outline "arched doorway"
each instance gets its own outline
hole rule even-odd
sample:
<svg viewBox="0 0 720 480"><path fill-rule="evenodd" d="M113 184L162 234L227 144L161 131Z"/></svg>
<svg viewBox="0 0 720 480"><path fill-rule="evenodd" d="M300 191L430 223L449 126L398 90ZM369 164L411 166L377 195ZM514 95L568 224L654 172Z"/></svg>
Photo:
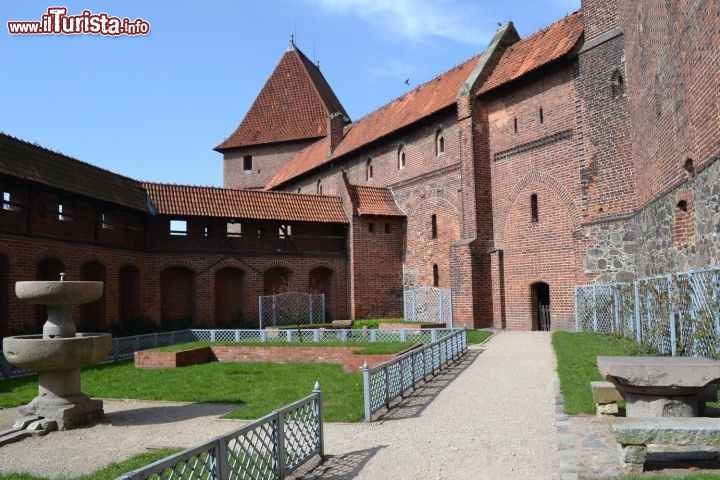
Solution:
<svg viewBox="0 0 720 480"><path fill-rule="evenodd" d="M547 331L551 331L550 302L550 289L548 284L544 282L538 282L531 285L532 330Z"/></svg>
<svg viewBox="0 0 720 480"><path fill-rule="evenodd" d="M215 321L216 325L221 327L244 328L250 328L243 307L245 301L243 289L244 276L244 272L238 268L230 267L219 269L215 274ZM255 328L258 322L255 322Z"/></svg>
<svg viewBox="0 0 720 480"><path fill-rule="evenodd" d="M181 267L171 267L161 272L161 320L164 325L170 328L184 328L192 325L195 303L194 279L195 275L193 271L187 268Z"/></svg>
<svg viewBox="0 0 720 480"><path fill-rule="evenodd" d="M319 267L310 271L309 278L310 293L315 294L324 294L325 310L325 322L330 322L333 318L334 300L333 277L333 271L324 267Z"/></svg>
<svg viewBox="0 0 720 480"><path fill-rule="evenodd" d="M287 292L291 274L288 269L281 267L275 267L266 271L263 276L263 295L270 295Z"/></svg>
<svg viewBox="0 0 720 480"><path fill-rule="evenodd" d="M103 291L102 297L96 301L78 306L80 318L79 323L79 331L84 330L95 330L95 327L106 325L105 312L105 292ZM91 261L82 265L80 273L82 281L103 281L104 289L107 288L106 281L106 271L103 265L95 261Z"/></svg>

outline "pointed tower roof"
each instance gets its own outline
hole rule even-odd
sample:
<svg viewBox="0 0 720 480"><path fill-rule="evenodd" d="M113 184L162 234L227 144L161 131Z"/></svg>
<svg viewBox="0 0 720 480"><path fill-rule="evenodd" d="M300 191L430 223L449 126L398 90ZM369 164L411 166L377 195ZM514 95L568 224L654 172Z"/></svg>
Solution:
<svg viewBox="0 0 720 480"><path fill-rule="evenodd" d="M223 142L215 148L218 152L238 147L320 138L327 134L327 121L330 114L339 112L348 117L347 113L317 66L304 55L295 45L292 36L289 46L237 129Z"/></svg>

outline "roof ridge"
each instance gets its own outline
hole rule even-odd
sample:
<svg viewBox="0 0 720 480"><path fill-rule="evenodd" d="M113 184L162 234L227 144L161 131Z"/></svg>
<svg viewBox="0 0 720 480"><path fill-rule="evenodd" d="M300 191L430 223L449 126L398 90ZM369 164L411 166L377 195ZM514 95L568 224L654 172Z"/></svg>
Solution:
<svg viewBox="0 0 720 480"><path fill-rule="evenodd" d="M345 127L349 130L354 125L360 122L366 118L386 108L423 87L460 68L470 61L477 58L478 60L482 53L482 52L466 59L460 63L455 65L423 83L417 86L411 90L391 100L383 105L361 117Z"/></svg>
<svg viewBox="0 0 720 480"><path fill-rule="evenodd" d="M213 190L235 192L247 192L253 194L270 194L282 196L285 195L292 195L304 197L340 198L337 196L309 193L303 193L268 190L246 189L229 188L214 186L182 184L162 182L144 181L137 181L143 185L151 185L160 186L179 187L196 188Z"/></svg>
<svg viewBox="0 0 720 480"><path fill-rule="evenodd" d="M307 67L304 71L308 78L312 87L315 91L323 100L329 110L335 109L328 104L334 104L333 99L328 99L325 94L321 92L308 69L311 68L315 70L321 77L335 97L335 99L342 110L340 113L349 118L349 116L347 112L327 80L322 73L318 66L313 63L300 49L296 44L295 47L292 51L298 55L302 63ZM332 114L336 112L330 111L329 114Z"/></svg>
<svg viewBox="0 0 720 480"><path fill-rule="evenodd" d="M14 141L36 148L38 148L52 154L61 156L66 159L84 164L97 170L112 174L118 177L138 183L140 182L139 180L113 171L108 169L64 153L58 150L54 150L44 146L36 142L32 142L12 135L0 130L0 135L4 136Z"/></svg>

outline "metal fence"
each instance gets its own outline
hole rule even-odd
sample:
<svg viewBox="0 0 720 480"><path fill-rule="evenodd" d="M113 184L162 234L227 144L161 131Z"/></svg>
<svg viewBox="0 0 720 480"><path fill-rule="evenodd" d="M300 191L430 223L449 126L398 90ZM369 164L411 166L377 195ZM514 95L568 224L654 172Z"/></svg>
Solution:
<svg viewBox="0 0 720 480"><path fill-rule="evenodd" d="M412 341L420 343L434 342L452 333L453 329L399 329L395 330L353 329L277 330L206 329L189 329L186 330L113 338L111 351L102 363L108 363L133 358L136 351L195 341L226 342L264 342L268 341L303 342L325 342L330 341L351 343L356 342L385 342ZM8 363L0 349L0 380L31 375L35 373L23 370Z"/></svg>
<svg viewBox="0 0 720 480"><path fill-rule="evenodd" d="M143 480L147 479L180 480L200 479L205 480L224 479L282 479L315 456L324 454L323 430L322 395L319 383L316 383L313 393L305 398L282 408L252 423L234 431L121 476L117 480Z"/></svg>
<svg viewBox="0 0 720 480"><path fill-rule="evenodd" d="M713 268L640 279L632 283L601 285L577 286L575 291L576 330L619 334L633 339L656 350L663 355L682 356L701 356L711 358L720 358L720 268Z"/></svg>
<svg viewBox="0 0 720 480"><path fill-rule="evenodd" d="M368 367L367 362L363 367L364 403L365 422L371 422L373 414L382 408L390 408L393 401L418 385L421 381L425 381L428 375L433 375L454 360L465 354L467 350L467 340L465 329L455 331L439 340L400 356L395 359L372 368Z"/></svg>
<svg viewBox="0 0 720 480"><path fill-rule="evenodd" d="M259 329L269 326L301 325L325 323L325 305L324 294L309 294L297 292L289 292L266 296L259 296Z"/></svg>
<svg viewBox="0 0 720 480"><path fill-rule="evenodd" d="M442 289L434 287L419 287L412 289L403 290L404 306L404 317L406 321L414 321L434 323L442 323L452 328L452 297L450 289Z"/></svg>

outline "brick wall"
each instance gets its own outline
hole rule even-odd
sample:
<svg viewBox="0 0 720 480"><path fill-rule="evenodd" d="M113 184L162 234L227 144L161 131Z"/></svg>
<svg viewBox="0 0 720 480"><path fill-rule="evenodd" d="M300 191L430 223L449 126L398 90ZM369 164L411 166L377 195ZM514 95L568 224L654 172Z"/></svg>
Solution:
<svg viewBox="0 0 720 480"><path fill-rule="evenodd" d="M245 188L256 189L262 189L288 161L293 155L314 142L310 140L276 144L252 146L229 150L223 153L223 188L241 189ZM252 169L245 171L243 156L252 156Z"/></svg>

